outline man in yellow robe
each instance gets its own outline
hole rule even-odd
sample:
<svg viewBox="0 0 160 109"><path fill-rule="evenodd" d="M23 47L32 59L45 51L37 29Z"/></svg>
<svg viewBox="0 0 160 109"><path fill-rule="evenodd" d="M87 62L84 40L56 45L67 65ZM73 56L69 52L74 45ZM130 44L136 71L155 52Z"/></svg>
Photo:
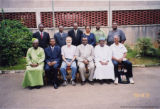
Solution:
<svg viewBox="0 0 160 109"><path fill-rule="evenodd" d="M40 47L38 47L39 41L38 43L38 39L34 38L32 39L33 45L34 46L28 49L26 59L27 63L24 79L22 84L23 88L29 87L30 89L35 88L41 88L39 87L43 86L44 83L43 82L44 66L44 62L45 56L44 50Z"/></svg>

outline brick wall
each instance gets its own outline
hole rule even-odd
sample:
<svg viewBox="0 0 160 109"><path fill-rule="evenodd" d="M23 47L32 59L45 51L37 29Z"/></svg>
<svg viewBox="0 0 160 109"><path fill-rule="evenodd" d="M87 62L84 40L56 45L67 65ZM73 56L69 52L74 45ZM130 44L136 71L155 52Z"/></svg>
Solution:
<svg viewBox="0 0 160 109"><path fill-rule="evenodd" d="M160 10L124 10L120 11L113 11L112 14L112 21L116 21L119 25L136 25L151 24L160 24Z"/></svg>
<svg viewBox="0 0 160 109"><path fill-rule="evenodd" d="M4 13L4 18L7 19L14 20L18 20L24 23L24 25L25 25L29 28L36 28L37 27L36 24L36 17L35 12L15 12L13 13ZM0 13L0 21L2 21L3 17L2 18L2 13Z"/></svg>
<svg viewBox="0 0 160 109"><path fill-rule="evenodd" d="M75 21L76 22L77 22L80 27L87 25L95 26L97 22L100 22L103 26L107 26L107 19L108 21L107 15L107 11L90 11L90 12L85 11L81 11L79 12L55 12L55 25L56 27L60 25L62 25L66 27L71 27ZM51 22L53 22L52 17L53 19L53 13L51 12L41 12L41 21L45 26L46 27L53 27L53 23Z"/></svg>
<svg viewBox="0 0 160 109"><path fill-rule="evenodd" d="M55 12L55 26L58 27L59 25L63 25L65 27L70 27L72 26L74 22L78 22L79 26L81 27L87 25L95 26L97 22L99 22L103 25L101 26L108 26L108 15L107 11L80 11L76 12ZM160 10L120 10L114 11L113 9L112 14L112 22L115 21L120 25L137 25L154 24L160 24ZM26 25L29 28L37 28L36 19L36 12L14 12L10 13L4 13L5 19L18 20L23 21L25 26ZM40 12L40 17L41 21L44 25L44 26L49 28L53 27L53 13L51 12ZM2 13L0 13L0 22L2 19Z"/></svg>

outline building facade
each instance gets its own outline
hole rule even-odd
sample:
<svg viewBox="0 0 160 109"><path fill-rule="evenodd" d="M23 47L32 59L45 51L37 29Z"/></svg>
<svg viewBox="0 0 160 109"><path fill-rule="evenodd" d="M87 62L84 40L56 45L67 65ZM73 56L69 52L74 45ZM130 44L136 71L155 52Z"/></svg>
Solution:
<svg viewBox="0 0 160 109"><path fill-rule="evenodd" d="M27 27L31 29L32 33L36 31L39 23L43 23L46 28L46 32L47 30L49 32L51 37L53 37L53 34L57 31L57 27L60 25L64 25L66 31L71 28L74 22L78 22L79 26L83 31L85 25L91 25L93 31L95 28L95 23L100 22L105 33L108 34L108 31L111 30L111 26L113 21L117 22L119 24L119 28L123 30L125 32L127 39L126 43L131 44L135 44L137 38L142 37L151 37L153 41L156 41L157 36L158 37L157 33L160 29L160 1L135 1L131 0L125 1L103 0L1 0L0 3L0 8L3 8L4 12L5 19L14 19L22 21ZM0 15L0 22L2 19L2 12Z"/></svg>

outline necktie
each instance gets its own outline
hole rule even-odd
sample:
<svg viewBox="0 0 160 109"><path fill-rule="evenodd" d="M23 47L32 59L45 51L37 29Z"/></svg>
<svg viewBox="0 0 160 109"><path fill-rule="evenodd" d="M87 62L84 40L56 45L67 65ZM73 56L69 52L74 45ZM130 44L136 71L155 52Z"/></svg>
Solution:
<svg viewBox="0 0 160 109"><path fill-rule="evenodd" d="M41 39L43 39L43 33L41 31Z"/></svg>
<svg viewBox="0 0 160 109"><path fill-rule="evenodd" d="M77 35L77 30L73 31L75 32L75 38Z"/></svg>

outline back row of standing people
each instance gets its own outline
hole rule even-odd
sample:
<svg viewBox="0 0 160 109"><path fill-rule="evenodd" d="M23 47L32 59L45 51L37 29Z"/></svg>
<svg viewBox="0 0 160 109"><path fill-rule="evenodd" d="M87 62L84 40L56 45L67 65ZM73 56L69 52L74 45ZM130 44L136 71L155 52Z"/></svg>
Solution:
<svg viewBox="0 0 160 109"><path fill-rule="evenodd" d="M92 44L90 45L95 46L99 43L99 38L102 37L104 37L106 39L107 45L111 46L114 42L114 37L115 35L119 36L120 42L120 43L124 43L126 40L126 39L125 35L123 31L117 28L117 26L118 26L116 22L113 22L112 26L112 30L110 32L109 30L108 37L102 29L101 31L101 24L99 23L96 24L96 30L92 32L91 31L91 27L89 26L85 26L85 30L84 32L78 28L78 24L76 23L73 24L73 28L72 29L67 32L69 33L64 32L64 28L63 26L59 26L59 31L53 35L56 41L57 45L59 45L61 48L64 45L66 45L66 37L69 36L72 38L72 45L78 46L79 45L82 43L82 37L87 37L88 41L88 44ZM49 44L50 37L49 34L50 33L44 32L44 28L43 24L39 24L39 31L33 34L33 37L38 39L39 41L39 46L43 48L46 48Z"/></svg>

